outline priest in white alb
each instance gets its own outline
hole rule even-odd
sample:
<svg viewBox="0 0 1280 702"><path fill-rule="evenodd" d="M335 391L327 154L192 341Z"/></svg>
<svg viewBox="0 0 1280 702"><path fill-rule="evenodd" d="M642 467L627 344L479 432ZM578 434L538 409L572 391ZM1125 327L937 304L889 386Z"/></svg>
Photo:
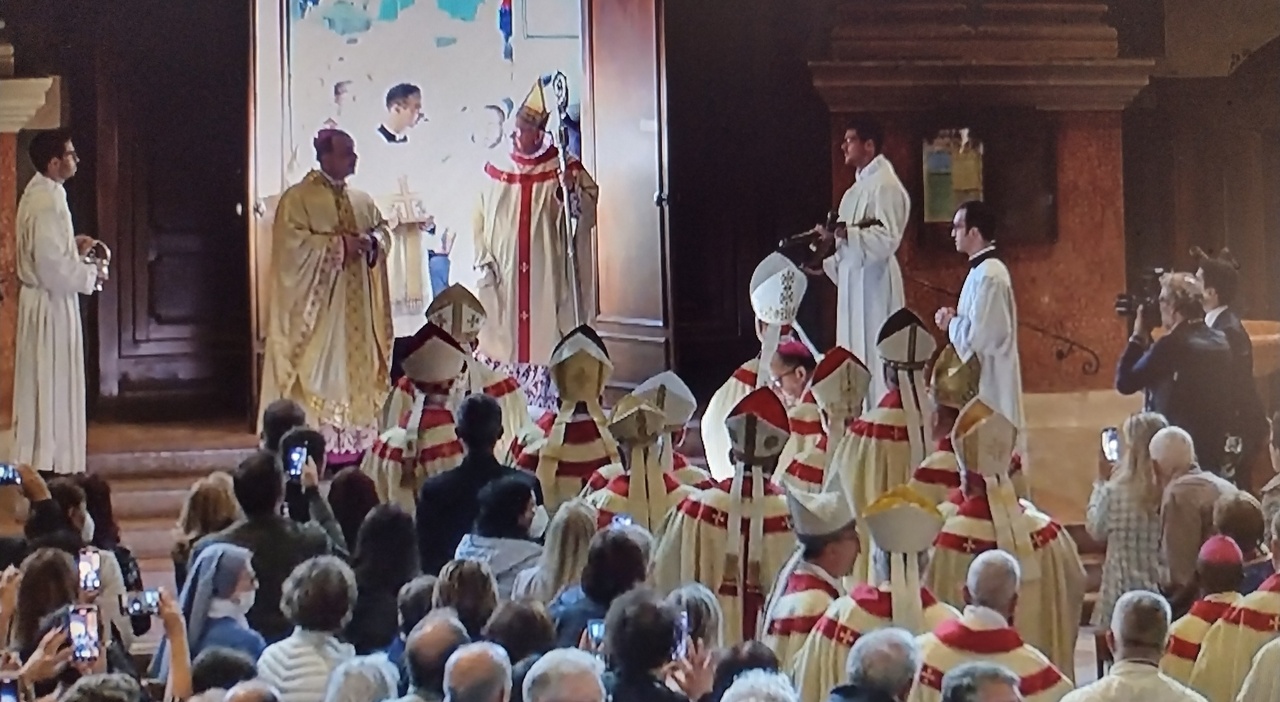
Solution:
<svg viewBox="0 0 1280 702"><path fill-rule="evenodd" d="M704 411L701 423L702 438L706 459L713 478L719 480L733 475L732 462L729 457L730 439L724 422L730 411L745 397L756 389L771 387L773 378L770 365L781 343L794 335L803 337L795 321L807 287L807 280L801 270L784 255L774 252L765 257L754 270L750 283L750 301L756 320L756 333L762 345L759 354L741 365L712 396Z"/></svg>
<svg viewBox="0 0 1280 702"><path fill-rule="evenodd" d="M785 407L771 390L763 387L752 392L735 406L725 421L728 427L735 470L732 478L721 479L714 487L689 494L670 514L652 555L652 581L659 590L667 593L688 582L700 582L715 592L724 615L723 643L727 646L758 637L769 590L796 548L796 538L790 527L786 500L780 488L768 482L789 432Z"/></svg>
<svg viewBox="0 0 1280 702"><path fill-rule="evenodd" d="M28 183L18 204L16 223L16 274L20 284L17 305L16 351L13 383L13 462L30 465L38 470L62 473L84 473L87 436L83 338L78 295L90 295L106 277L105 267L84 260L85 254L98 243L88 236L76 236L63 183L76 174L79 159L67 132L61 130L36 133L27 152L37 172Z"/></svg>
<svg viewBox="0 0 1280 702"><path fill-rule="evenodd" d="M351 136L339 130L322 130L313 141L320 167L281 194L272 230L272 269L260 404L262 408L281 398L295 401L307 411L309 422L324 435L331 465L352 462L376 441L380 412L389 389L391 351L394 340L387 285L386 262L388 240L385 223L371 195L347 186L346 180L354 173L357 157Z"/></svg>
<svg viewBox="0 0 1280 702"><path fill-rule="evenodd" d="M1008 268L998 257L995 241L997 218L991 207L980 201L971 201L961 205L954 214L952 234L956 250L968 256L970 271L962 287L957 308L940 308L935 315L935 322L943 329L962 360L977 355L980 365L979 396L999 413L1009 419L1024 437L1025 430L1017 330L1017 312Z"/></svg>
<svg viewBox="0 0 1280 702"><path fill-rule="evenodd" d="M841 148L845 164L855 169L855 182L843 195L838 208L840 225L833 230L818 228L824 238L834 238L834 254L823 261L823 271L837 287L836 343L848 349L874 370L880 366L875 337L886 319L905 304L901 271L895 257L909 219L910 197L883 151L884 139L882 124L871 118L856 118L847 123ZM877 374L873 376L868 402L876 402L887 390L885 380Z"/></svg>
<svg viewBox="0 0 1280 702"><path fill-rule="evenodd" d="M790 490L786 495L792 526L799 544L798 551L773 585L760 640L777 655L781 670L788 670L794 658L820 618L834 600L845 593L840 581L851 573L861 549L853 513L847 500L838 492L814 493Z"/></svg>
<svg viewBox="0 0 1280 702"><path fill-rule="evenodd" d="M543 410L557 407L546 364L555 345L582 320L575 320L573 285L577 285L577 274L569 265L570 234L564 212L565 206L576 219L576 235L589 236L594 225L598 187L577 159L568 157L562 170L560 153L545 130L550 116L539 80L516 112L510 153L492 158L484 167L486 177L473 212L472 228L475 247L475 265L480 275L477 285L478 297L489 314L489 322L480 332L479 353L519 380L530 402Z"/></svg>

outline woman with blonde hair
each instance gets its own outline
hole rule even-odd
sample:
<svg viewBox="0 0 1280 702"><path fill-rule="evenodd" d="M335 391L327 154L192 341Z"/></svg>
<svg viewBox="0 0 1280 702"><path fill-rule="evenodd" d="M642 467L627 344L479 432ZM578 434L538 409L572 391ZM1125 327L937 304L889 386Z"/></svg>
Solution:
<svg viewBox="0 0 1280 702"><path fill-rule="evenodd" d="M239 505L234 495L231 475L221 472L215 472L193 483L183 504L174 533L175 543L171 552L175 574L175 582L179 584L185 583L191 553L197 541L205 536L225 529L242 516Z"/></svg>
<svg viewBox="0 0 1280 702"><path fill-rule="evenodd" d="M1139 589L1158 592L1165 579L1166 565L1162 562L1160 509L1162 500L1162 488L1157 479L1149 449L1152 437L1169 424L1163 415L1149 411L1129 416L1120 429L1120 451L1116 464L1100 456L1098 473L1087 508L1086 530L1091 537L1106 544L1099 598L1093 611L1092 622L1094 626L1108 626L1116 600L1126 592Z"/></svg>
<svg viewBox="0 0 1280 702"><path fill-rule="evenodd" d="M564 591L578 584L585 566L591 540L597 530L597 511L582 499L574 499L562 505L551 520L546 533L544 548L536 564L517 573L512 589L512 599L531 598L547 604Z"/></svg>

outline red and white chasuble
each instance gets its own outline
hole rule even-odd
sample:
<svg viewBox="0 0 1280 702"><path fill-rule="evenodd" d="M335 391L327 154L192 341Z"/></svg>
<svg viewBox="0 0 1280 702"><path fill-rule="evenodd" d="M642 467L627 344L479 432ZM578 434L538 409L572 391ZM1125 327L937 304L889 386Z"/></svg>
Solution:
<svg viewBox="0 0 1280 702"><path fill-rule="evenodd" d="M846 664L849 651L858 638L872 630L895 625L893 618L893 599L887 582L877 588L866 584L858 586L848 595L834 600L819 618L799 649L790 668L792 679L796 682L803 702L825 702L829 691L846 680ZM961 615L954 608L937 600L926 588L921 588L919 594L926 630L932 630L944 622L956 619ZM915 635L925 631L913 631Z"/></svg>
<svg viewBox="0 0 1280 702"><path fill-rule="evenodd" d="M937 504L947 503L951 491L961 488L961 478L959 466L950 437L946 436L939 440L935 450L915 470L908 485ZM1028 499L1029 489L1022 468L1021 456L1014 454L1011 461L1009 473L1017 496L1021 499Z"/></svg>
<svg viewBox="0 0 1280 702"><path fill-rule="evenodd" d="M775 599L770 613L764 625L761 641L777 655L781 670L789 670L802 645L831 603L843 593L837 580L814 564L800 560L782 585L782 593L774 595Z"/></svg>
<svg viewBox="0 0 1280 702"><path fill-rule="evenodd" d="M1189 685L1194 665L1198 657L1203 640L1210 628L1234 605L1240 600L1241 596L1235 592L1211 594L1193 603L1188 613L1173 623L1169 631L1169 639L1165 653L1160 662L1160 671L1185 685Z"/></svg>
<svg viewBox="0 0 1280 702"><path fill-rule="evenodd" d="M1027 702L1056 702L1072 691L1072 682L1039 650L1025 643L1017 631L1002 622L997 625L998 614L985 608L967 607L960 619L943 623L919 640L922 664L918 679L908 698L908 702L941 702L941 685L943 676L952 669L969 662L982 661L1002 665L1020 677L1020 693Z"/></svg>
<svg viewBox="0 0 1280 702"><path fill-rule="evenodd" d="M584 325L567 334L551 354L551 374L560 396L560 411L546 413L530 428L522 432L509 450L513 465L537 476L541 484L546 507L551 514L563 503L579 495L592 473L603 467L620 461L617 443L610 433L599 398L613 368L603 341L593 329Z"/></svg>
<svg viewBox="0 0 1280 702"><path fill-rule="evenodd" d="M733 464L729 457L730 441L724 422L733 408L759 386L760 355L741 364L712 396L704 410L701 422L701 437L710 474L716 481L733 475ZM768 374L767 370L764 375L767 380Z"/></svg>
<svg viewBox="0 0 1280 702"><path fill-rule="evenodd" d="M486 180L474 209L475 266L482 271L476 292L490 319L479 334L479 352L502 364L544 364L562 335L573 327L571 276L568 267L563 199L559 177L559 152L548 142L540 152L528 156L513 152L484 165ZM578 232L589 232L594 225L598 187L577 159L570 158L568 168L580 205Z"/></svg>
<svg viewBox="0 0 1280 702"><path fill-rule="evenodd" d="M383 427L378 439L362 461L361 470L374 481L380 501L395 503L408 510L413 509L418 488L427 478L455 467L462 461L464 450L454 431L454 406L459 395L456 385L471 358L449 334L429 321L413 337L412 346L403 363L405 373L391 389L382 411Z"/></svg>
<svg viewBox="0 0 1280 702"><path fill-rule="evenodd" d="M785 466L798 456L813 449L825 434L822 423L821 412L811 388L806 388L799 401L787 410L792 433L779 459L779 466Z"/></svg>
<svg viewBox="0 0 1280 702"><path fill-rule="evenodd" d="M1205 635L1188 685L1212 702L1222 700L1234 702L1250 670L1254 658L1265 645L1280 636L1280 575L1273 575L1261 584L1258 590L1243 597L1214 623ZM1280 673L1272 671L1273 676Z"/></svg>
<svg viewBox="0 0 1280 702"><path fill-rule="evenodd" d="M812 397L819 412L819 433L817 442L811 447L801 451L789 461L783 459L779 465L784 468L774 475L774 481L795 490L806 492L821 492L826 484L827 467L835 446L848 438L854 417L859 413L870 383L870 373L861 360L842 347L836 346L826 352L815 367L806 396ZM791 415L793 438L796 433L796 417Z"/></svg>
<svg viewBox="0 0 1280 702"><path fill-rule="evenodd" d="M716 485L716 481L710 477L710 473L693 463L681 453L676 452L672 454L672 470L664 470L663 473L671 475L679 484L696 489L706 489ZM610 464L599 469L591 474L584 489L583 495L605 489L612 480L626 474L626 470L621 464Z"/></svg>

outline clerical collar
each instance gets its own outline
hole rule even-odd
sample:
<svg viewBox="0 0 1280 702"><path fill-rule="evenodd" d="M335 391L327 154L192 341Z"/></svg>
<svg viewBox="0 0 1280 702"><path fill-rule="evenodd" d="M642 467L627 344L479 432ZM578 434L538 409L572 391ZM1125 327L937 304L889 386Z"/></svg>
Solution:
<svg viewBox="0 0 1280 702"><path fill-rule="evenodd" d="M986 260L997 257L995 244L991 244L969 257L969 264L971 269L976 267Z"/></svg>
<svg viewBox="0 0 1280 702"><path fill-rule="evenodd" d="M398 135L386 128L386 125L379 125L378 132L387 143L406 143L408 139L407 135Z"/></svg>
<svg viewBox="0 0 1280 702"><path fill-rule="evenodd" d="M855 172L855 181L860 180L865 176L872 174L878 170L883 163L888 161L883 154L877 154L867 165Z"/></svg>

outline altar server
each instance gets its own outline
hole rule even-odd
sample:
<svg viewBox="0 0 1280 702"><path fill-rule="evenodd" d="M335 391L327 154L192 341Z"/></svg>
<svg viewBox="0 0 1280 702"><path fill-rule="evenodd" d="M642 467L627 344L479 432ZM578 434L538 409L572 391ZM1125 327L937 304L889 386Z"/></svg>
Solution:
<svg viewBox="0 0 1280 702"><path fill-rule="evenodd" d="M606 465L619 462L618 446L608 431L600 398L613 368L603 341L591 327L584 325L573 330L557 344L550 358L551 376L559 396L560 408L558 412L547 412L532 426L521 433L511 450L515 466L535 474L541 483L547 509L552 514L563 502L578 496L592 472Z"/></svg>
<svg viewBox="0 0 1280 702"><path fill-rule="evenodd" d="M796 539L790 528L787 504L781 489L768 481L789 433L785 408L771 389L756 389L736 405L726 420L735 467L733 477L720 480L715 487L693 493L671 512L654 552L652 578L657 588L667 592L694 580L715 591L724 613L724 642L727 647L758 635L769 589L795 549Z"/></svg>
<svg viewBox="0 0 1280 702"><path fill-rule="evenodd" d="M1011 622L1025 641L1048 656L1055 666L1069 675L1074 672L1074 657L1084 591L1084 573L1077 547L1065 529L1032 506L1017 499L1009 477L1009 460L1018 434L1013 424L976 397L961 411L951 437L962 472L964 500L948 518L935 543L935 550L927 582L939 598L959 607L964 601L957 584L962 582L977 557L985 552L1000 549L1016 557L1021 571L1017 602L1019 613Z"/></svg>
<svg viewBox="0 0 1280 702"><path fill-rule="evenodd" d="M835 599L845 594L839 581L851 572L860 550L854 516L844 496L836 492L814 493L791 491L786 495L793 528L800 546L790 568L785 570L773 586L763 630L762 642L777 654L781 668L785 671L821 616Z"/></svg>
<svg viewBox="0 0 1280 702"><path fill-rule="evenodd" d="M796 329L795 320L807 287L807 280L798 267L783 255L775 252L760 262L753 273L750 285L750 300L756 319L756 332L761 342L760 354L740 366L711 398L704 412L701 425L703 444L710 471L716 480L733 475L732 463L729 458L730 441L724 422L733 407L755 389L770 387L772 375L769 365L784 338L790 338Z"/></svg>
<svg viewBox="0 0 1280 702"><path fill-rule="evenodd" d="M1229 537L1214 534L1200 549L1197 566L1197 578L1204 596L1192 604L1189 612L1171 625L1166 652L1159 662L1161 671L1183 684L1188 684L1204 638L1208 631L1241 597L1237 591L1243 579L1243 553L1237 544Z"/></svg>
<svg viewBox="0 0 1280 702"><path fill-rule="evenodd" d="M802 451L787 463L780 462L781 470L774 475L774 481L796 490L815 492L822 490L832 448L848 436L850 423L860 412L870 382L871 374L862 362L844 347L837 346L825 353L814 370L809 390L820 411L821 433L817 442L812 448Z"/></svg>
<svg viewBox="0 0 1280 702"><path fill-rule="evenodd" d="M1017 312L1008 268L998 257L995 238L997 218L991 207L980 201L970 201L961 205L954 214L952 236L957 250L969 257L970 271L963 285L957 308L939 308L934 320L946 333L962 359L978 356L981 366L979 396L1021 431L1025 430L1022 397L1022 386L1017 335Z"/></svg>

